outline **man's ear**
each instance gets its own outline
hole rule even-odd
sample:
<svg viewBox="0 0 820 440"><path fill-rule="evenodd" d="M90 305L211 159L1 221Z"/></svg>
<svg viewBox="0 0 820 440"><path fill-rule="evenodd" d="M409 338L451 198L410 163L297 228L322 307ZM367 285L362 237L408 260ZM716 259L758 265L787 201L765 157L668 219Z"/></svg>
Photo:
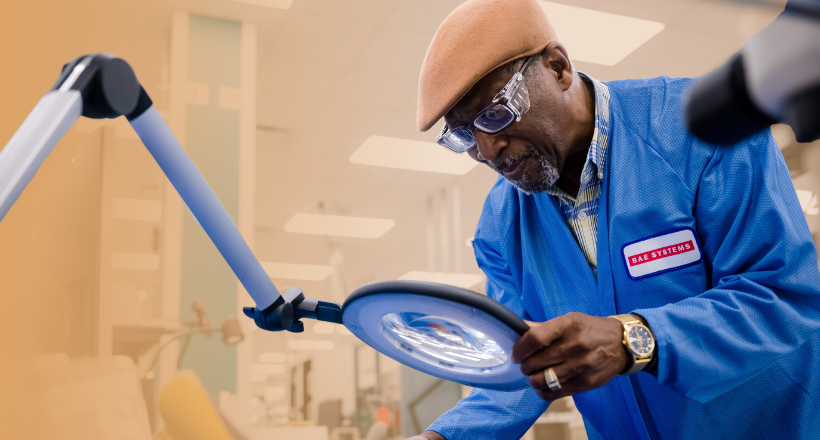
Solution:
<svg viewBox="0 0 820 440"><path fill-rule="evenodd" d="M542 57L543 62L560 86L564 91L568 90L572 83L574 70L566 49L559 41L553 41L544 50Z"/></svg>

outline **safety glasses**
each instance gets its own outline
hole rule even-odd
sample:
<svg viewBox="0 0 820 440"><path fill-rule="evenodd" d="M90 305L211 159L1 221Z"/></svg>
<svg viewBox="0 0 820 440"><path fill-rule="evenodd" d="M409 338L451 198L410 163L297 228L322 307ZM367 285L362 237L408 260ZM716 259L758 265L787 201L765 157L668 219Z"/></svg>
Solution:
<svg viewBox="0 0 820 440"><path fill-rule="evenodd" d="M528 91L524 82L524 75L530 63L537 55L532 55L526 59L521 68L495 96L491 104L482 110L471 124L458 127L451 130L446 123L436 140L437 143L457 153L467 152L477 144L473 133L473 127L485 133L492 134L499 132L508 126L514 121L520 121L521 117L529 110L530 104Z"/></svg>

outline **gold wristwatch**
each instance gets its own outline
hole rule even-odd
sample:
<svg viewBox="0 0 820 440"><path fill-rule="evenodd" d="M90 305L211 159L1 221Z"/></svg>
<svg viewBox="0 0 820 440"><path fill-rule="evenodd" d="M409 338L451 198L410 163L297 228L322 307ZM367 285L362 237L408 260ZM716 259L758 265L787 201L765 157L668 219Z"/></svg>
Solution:
<svg viewBox="0 0 820 440"><path fill-rule="evenodd" d="M624 330L622 342L630 355L626 369L619 375L630 375L642 371L651 362L655 346L655 339L650 329L634 316L629 314L609 316L618 320L622 323Z"/></svg>

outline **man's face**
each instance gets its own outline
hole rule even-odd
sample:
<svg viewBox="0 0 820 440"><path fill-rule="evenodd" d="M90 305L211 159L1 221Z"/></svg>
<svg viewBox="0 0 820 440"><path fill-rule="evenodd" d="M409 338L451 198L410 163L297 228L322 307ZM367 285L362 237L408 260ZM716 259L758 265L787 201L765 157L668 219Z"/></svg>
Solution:
<svg viewBox="0 0 820 440"><path fill-rule="evenodd" d="M525 76L525 84L529 92L531 107L522 117L521 121L514 122L499 132L490 135L473 128L477 146L468 152L473 159L486 164L520 189L528 193L543 192L558 181L566 154L568 141L560 128L565 118L561 113L567 104L562 99L560 89L541 58L537 57L532 62ZM491 103L493 98L504 86L523 63L522 59L512 63L515 70L511 71L503 66L486 76L469 91L444 118L450 128L471 124L482 110Z"/></svg>

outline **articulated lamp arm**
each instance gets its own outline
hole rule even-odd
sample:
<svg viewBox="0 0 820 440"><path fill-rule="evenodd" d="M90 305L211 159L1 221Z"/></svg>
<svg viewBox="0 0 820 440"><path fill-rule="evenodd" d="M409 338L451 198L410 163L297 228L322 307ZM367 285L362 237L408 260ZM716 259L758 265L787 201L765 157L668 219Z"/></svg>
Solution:
<svg viewBox="0 0 820 440"><path fill-rule="evenodd" d="M291 289L282 296L274 285L203 177L152 104L151 99L139 83L131 67L123 60L104 54L81 56L65 65L56 83L39 102L0 154L0 222L49 154L79 116L94 118L115 118L124 115L192 213L258 306L246 309L245 314L253 318L259 327L272 331L302 331L301 317L341 323L341 309L339 304L309 299Z"/></svg>

